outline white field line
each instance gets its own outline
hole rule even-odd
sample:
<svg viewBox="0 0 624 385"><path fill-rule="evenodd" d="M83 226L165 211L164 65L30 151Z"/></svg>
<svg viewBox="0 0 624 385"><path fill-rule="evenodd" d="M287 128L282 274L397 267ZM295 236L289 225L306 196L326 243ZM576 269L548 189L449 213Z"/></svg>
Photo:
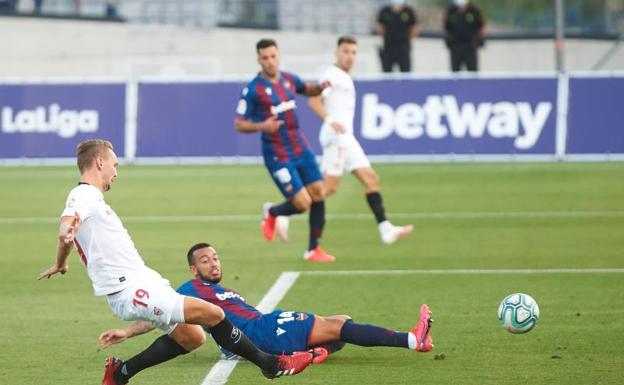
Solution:
<svg viewBox="0 0 624 385"><path fill-rule="evenodd" d="M466 275L475 274L582 274L605 273L624 273L624 268L558 268L554 269L429 269L407 270L352 270L304 271L300 272L301 275L319 276L323 275L332 276L359 275L420 275L435 274L439 275L450 274L462 274Z"/></svg>
<svg viewBox="0 0 624 385"><path fill-rule="evenodd" d="M283 298L293 285L299 276L300 272L283 272L265 295L257 306L257 309L264 313L272 312L277 305ZM239 360L219 360L212 368L203 381L201 385L222 385L226 383L231 373L236 366Z"/></svg>
<svg viewBox="0 0 624 385"><path fill-rule="evenodd" d="M524 212L518 211L505 211L501 212L438 212L388 213L393 218L430 220L439 219L521 219L544 218L620 218L624 217L624 211L528 211ZM156 222L174 223L185 222L234 222L257 221L261 219L260 214L254 215L242 214L240 215L224 215L154 216L125 216L121 218L125 222L143 223ZM55 217L0 217L0 224L37 224L58 223L61 218ZM371 220L372 213L346 213L342 214L328 214L326 219L345 220ZM307 220L307 216L293 216L292 219Z"/></svg>

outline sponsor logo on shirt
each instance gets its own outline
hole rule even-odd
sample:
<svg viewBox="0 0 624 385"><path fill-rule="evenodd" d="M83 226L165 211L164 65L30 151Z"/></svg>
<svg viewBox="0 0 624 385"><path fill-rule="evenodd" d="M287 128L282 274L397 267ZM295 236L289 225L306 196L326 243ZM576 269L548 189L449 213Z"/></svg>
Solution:
<svg viewBox="0 0 624 385"><path fill-rule="evenodd" d="M246 302L246 300L241 296L237 293L230 291L222 293L217 293L216 296L219 300L224 301L228 299L232 299L239 298L241 301Z"/></svg>
<svg viewBox="0 0 624 385"><path fill-rule="evenodd" d="M296 102L294 99L292 100L285 101L275 106L271 106L271 113L274 115L285 112L287 111L296 109Z"/></svg>

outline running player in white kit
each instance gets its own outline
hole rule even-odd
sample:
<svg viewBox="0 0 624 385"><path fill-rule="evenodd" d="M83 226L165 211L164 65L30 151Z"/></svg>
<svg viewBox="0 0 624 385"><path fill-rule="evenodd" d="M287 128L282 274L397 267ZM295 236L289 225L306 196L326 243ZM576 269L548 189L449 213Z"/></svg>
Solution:
<svg viewBox="0 0 624 385"><path fill-rule="evenodd" d="M40 274L38 279L49 278L57 273L66 274L68 267L67 260L74 244L89 276L96 296L105 296L112 311L123 320L146 320L167 333L159 338L145 351L125 362L115 357L107 358L103 385L126 385L129 378L144 369L193 350L204 343L205 337L200 324L210 328L212 336L219 345L248 359L261 368L264 375L269 378L298 373L310 364L313 356L309 353L296 353L291 356L277 356L267 354L256 348L241 331L233 326L220 307L198 299L178 294L160 274L145 265L128 233L117 215L104 200L103 193L109 190L117 175L118 160L111 143L103 140L87 140L77 146L77 163L81 175L79 185L72 189L68 196L65 208L61 215L56 261L50 268Z"/></svg>
<svg viewBox="0 0 624 385"><path fill-rule="evenodd" d="M339 38L336 53L336 63L325 70L320 77L320 81L328 81L332 86L327 88L320 95L309 99L309 106L323 121L320 133L320 142L323 149L321 168L324 175L324 180L326 195L332 195L337 191L341 177L345 170L352 173L364 186L367 201L377 221L382 241L388 245L412 233L413 225L399 226L393 225L386 217L382 199L379 189L379 177L373 169L362 148L353 133L353 125L356 103L356 92L350 71L354 63L357 52L357 42L354 37L344 36Z"/></svg>

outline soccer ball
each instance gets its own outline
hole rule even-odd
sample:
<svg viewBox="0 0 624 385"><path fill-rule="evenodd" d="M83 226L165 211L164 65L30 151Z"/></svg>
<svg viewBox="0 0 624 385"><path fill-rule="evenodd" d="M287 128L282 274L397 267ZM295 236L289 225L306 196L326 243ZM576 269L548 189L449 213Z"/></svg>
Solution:
<svg viewBox="0 0 624 385"><path fill-rule="evenodd" d="M498 309L498 315L499 323L507 330L512 333L517 334L526 333L533 329L539 318L539 307L536 301L529 295L522 293L515 293L509 295L502 300Z"/></svg>

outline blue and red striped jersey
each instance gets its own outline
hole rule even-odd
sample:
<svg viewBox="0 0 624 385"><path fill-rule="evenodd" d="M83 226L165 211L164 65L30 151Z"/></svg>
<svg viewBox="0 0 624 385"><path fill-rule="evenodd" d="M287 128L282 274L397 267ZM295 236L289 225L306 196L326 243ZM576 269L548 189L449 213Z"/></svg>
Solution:
<svg viewBox="0 0 624 385"><path fill-rule="evenodd" d="M262 132L262 147L264 158L268 157L280 162L285 162L291 159L299 158L305 149L309 148L309 144L303 133L299 128L299 122L295 112L296 106L295 93L303 93L305 89L305 83L296 75L281 71L278 83L274 83L258 75L242 89L241 96L236 111L238 117L255 123L262 122L274 114L285 123L273 134Z"/></svg>
<svg viewBox="0 0 624 385"><path fill-rule="evenodd" d="M240 329L245 330L247 324L252 321L262 316L262 313L252 306L246 303L245 299L236 292L215 283L198 279L194 279L186 282L180 286L177 290L180 294L199 298L221 307L230 321Z"/></svg>

